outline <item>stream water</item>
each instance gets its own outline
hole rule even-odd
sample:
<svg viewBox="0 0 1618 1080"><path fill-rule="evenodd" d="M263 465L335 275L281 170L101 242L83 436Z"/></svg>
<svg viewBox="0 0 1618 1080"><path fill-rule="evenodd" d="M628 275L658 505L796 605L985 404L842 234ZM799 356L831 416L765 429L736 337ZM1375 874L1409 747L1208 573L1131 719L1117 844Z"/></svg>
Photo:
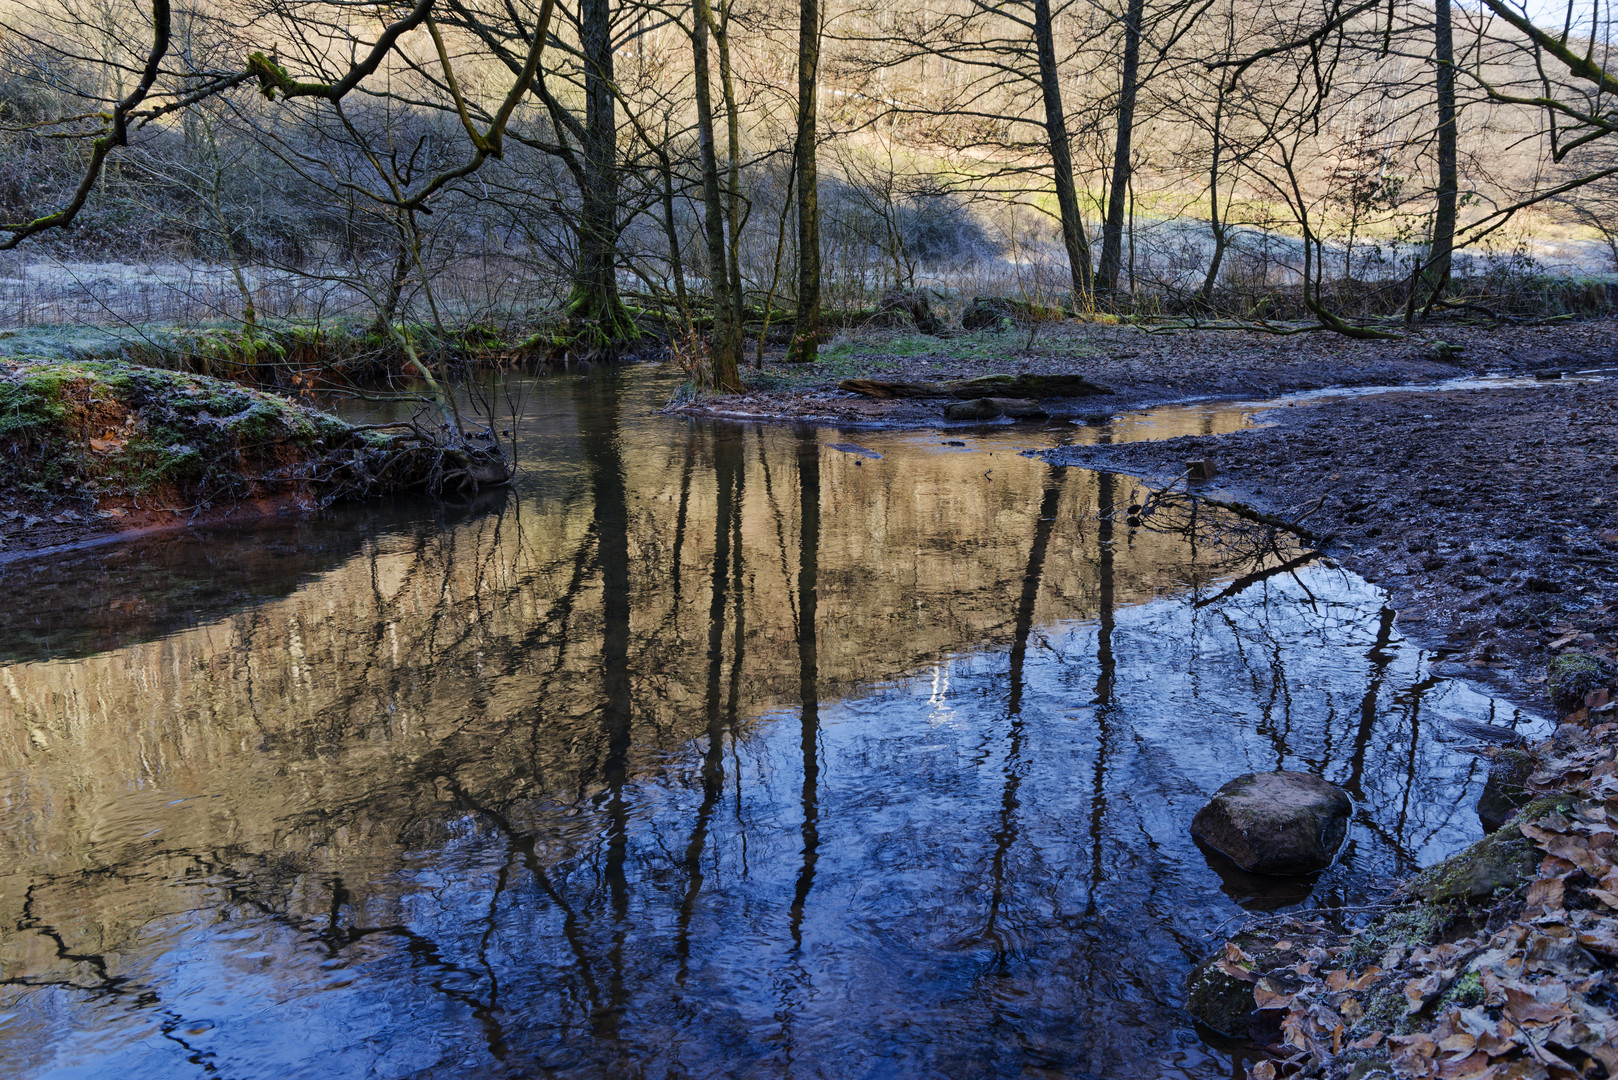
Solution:
<svg viewBox="0 0 1618 1080"><path fill-rule="evenodd" d="M520 468L513 489L465 508L405 504L159 538L4 568L0 642L0 1071L14 1077L1208 1077L1240 1075L1241 1064L1199 1038L1183 1012L1183 976L1245 908L1352 906L1388 878L1447 855L1482 834L1472 808L1485 771L1453 719L1533 728L1536 722L1463 683L1433 677L1375 588L1327 563L1221 547L1217 515L1186 529L1127 523L1136 485L1123 477L1049 466L1018 451L1055 442L1229 429L1246 415L1209 409L963 435L748 428L660 415L671 385L653 372L512 380ZM1280 882L1220 871L1189 839L1189 818L1232 775L1281 767L1325 775L1355 796L1356 819L1339 863L1316 880Z"/></svg>

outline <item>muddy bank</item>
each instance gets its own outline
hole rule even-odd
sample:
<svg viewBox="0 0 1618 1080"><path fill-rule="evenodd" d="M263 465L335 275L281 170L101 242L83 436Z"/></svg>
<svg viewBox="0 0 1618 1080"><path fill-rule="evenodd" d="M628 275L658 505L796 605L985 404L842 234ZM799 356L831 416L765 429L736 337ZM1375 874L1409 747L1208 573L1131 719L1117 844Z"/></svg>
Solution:
<svg viewBox="0 0 1618 1080"><path fill-rule="evenodd" d="M479 480L494 481L491 462L475 462L413 429L367 430L278 396L209 377L163 371L117 361L50 363L0 362L0 560L183 524L244 519L278 512L314 510L337 499L357 499L415 490L440 490L473 472Z"/></svg>
<svg viewBox="0 0 1618 1080"><path fill-rule="evenodd" d="M1254 332L1198 331L1161 334L1131 327L1070 323L1039 327L1030 345L1027 331L959 333L941 337L867 331L829 344L818 364L802 366L780 364L778 355L742 372L750 387L747 393L682 400L670 407L691 414L745 420L803 420L847 426L924 427L943 424L946 400L882 400L838 388L846 378L940 382L986 375L1078 376L1112 390L1111 395L1047 400L1041 404L1052 417L1072 417L1195 398L1256 397L1336 386L1392 385L1431 382L1466 374L1568 371L1618 364L1618 327L1612 320L1592 320L1537 327L1426 326L1397 341L1354 341L1320 332L1281 336Z"/></svg>
<svg viewBox="0 0 1618 1080"><path fill-rule="evenodd" d="M1612 656L1618 652L1618 382L1568 379L1525 388L1381 394L1276 410L1259 417L1274 425L1230 434L1051 451L1050 460L1123 472L1165 485L1184 475L1188 461L1208 458L1218 471L1213 480L1191 483L1196 490L1296 521L1322 537L1331 556L1387 590L1406 630L1429 645L1453 650L1456 664L1505 677L1524 698L1537 699L1546 656L1569 648Z"/></svg>
<svg viewBox="0 0 1618 1080"><path fill-rule="evenodd" d="M1154 485L1172 484L1302 524L1335 559L1387 589L1407 634L1452 652L1455 671L1503 682L1519 699L1561 721L1554 739L1535 746L1476 746L1490 761L1490 782L1477 808L1490 837L1400 886L1384 908L1349 933L1287 915L1251 925L1199 970L1189 987L1192 1012L1228 1036L1255 1039L1272 1056L1250 1075L1367 1080L1373 1077L1598 1077L1618 1075L1618 731L1613 708L1618 682L1618 383L1567 379L1526 388L1378 394L1273 410L1257 418L1272 425L1229 434L1048 451L1049 460L1127 473ZM1192 463L1212 462L1214 475L1205 481L1184 478Z"/></svg>

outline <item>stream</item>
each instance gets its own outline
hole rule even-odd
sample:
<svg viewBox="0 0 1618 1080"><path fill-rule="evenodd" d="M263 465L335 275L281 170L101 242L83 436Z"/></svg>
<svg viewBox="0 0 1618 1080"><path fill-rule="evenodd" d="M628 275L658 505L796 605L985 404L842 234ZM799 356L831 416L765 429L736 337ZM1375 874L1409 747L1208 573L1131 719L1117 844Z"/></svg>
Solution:
<svg viewBox="0 0 1618 1080"><path fill-rule="evenodd" d="M751 427L661 414L674 384L661 372L634 370L504 381L519 465L513 487L459 507L408 501L132 541L0 571L0 1060L11 1077L871 1077L1241 1077L1240 1052L1203 1041L1183 1011L1184 975L1246 911L1349 908L1483 835L1473 808L1487 769L1456 720L1542 732L1544 724L1462 681L1436 677L1373 585L1299 550L1243 551L1218 511L1172 527L1127 513L1144 492L1127 477L1048 465L1021 452L1049 445L1234 430L1254 408L1175 407L1101 421L926 433ZM1279 768L1314 772L1347 788L1357 809L1340 861L1315 879L1261 879L1210 862L1187 834L1192 814L1235 774Z"/></svg>

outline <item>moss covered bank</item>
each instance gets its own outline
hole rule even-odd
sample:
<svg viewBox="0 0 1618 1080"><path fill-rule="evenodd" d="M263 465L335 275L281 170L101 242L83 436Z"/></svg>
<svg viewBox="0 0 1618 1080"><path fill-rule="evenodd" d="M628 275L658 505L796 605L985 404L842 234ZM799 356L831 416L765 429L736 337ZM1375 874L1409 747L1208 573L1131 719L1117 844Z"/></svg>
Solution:
<svg viewBox="0 0 1618 1080"><path fill-rule="evenodd" d="M262 514L291 508L312 509L336 500L499 482L505 474L493 449L455 448L417 429L368 430L279 396L210 377L160 370L112 360L77 362L0 361L0 557L124 531L182 521Z"/></svg>

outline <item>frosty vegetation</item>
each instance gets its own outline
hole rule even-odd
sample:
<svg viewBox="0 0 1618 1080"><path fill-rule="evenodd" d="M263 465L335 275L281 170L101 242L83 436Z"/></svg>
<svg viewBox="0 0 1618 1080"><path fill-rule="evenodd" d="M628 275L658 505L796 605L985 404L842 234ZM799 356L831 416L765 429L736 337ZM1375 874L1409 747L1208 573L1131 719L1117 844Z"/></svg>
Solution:
<svg viewBox="0 0 1618 1080"><path fill-rule="evenodd" d="M616 355L671 341L708 380L732 387L748 339L788 342L790 359L811 360L829 328L902 313L918 289L945 310L991 294L1085 315L1252 323L1291 319L1358 337L1458 308L1519 315L1611 305L1605 284L1547 285L1547 273L1603 273L1618 261L1618 178L1606 8L1358 0L900 0L896 3L623 0L427 0L361 5L331 0L9 0L0 11L0 239L0 318L12 323L225 319L252 335L265 320L345 321L362 326L488 327L533 351Z"/></svg>

